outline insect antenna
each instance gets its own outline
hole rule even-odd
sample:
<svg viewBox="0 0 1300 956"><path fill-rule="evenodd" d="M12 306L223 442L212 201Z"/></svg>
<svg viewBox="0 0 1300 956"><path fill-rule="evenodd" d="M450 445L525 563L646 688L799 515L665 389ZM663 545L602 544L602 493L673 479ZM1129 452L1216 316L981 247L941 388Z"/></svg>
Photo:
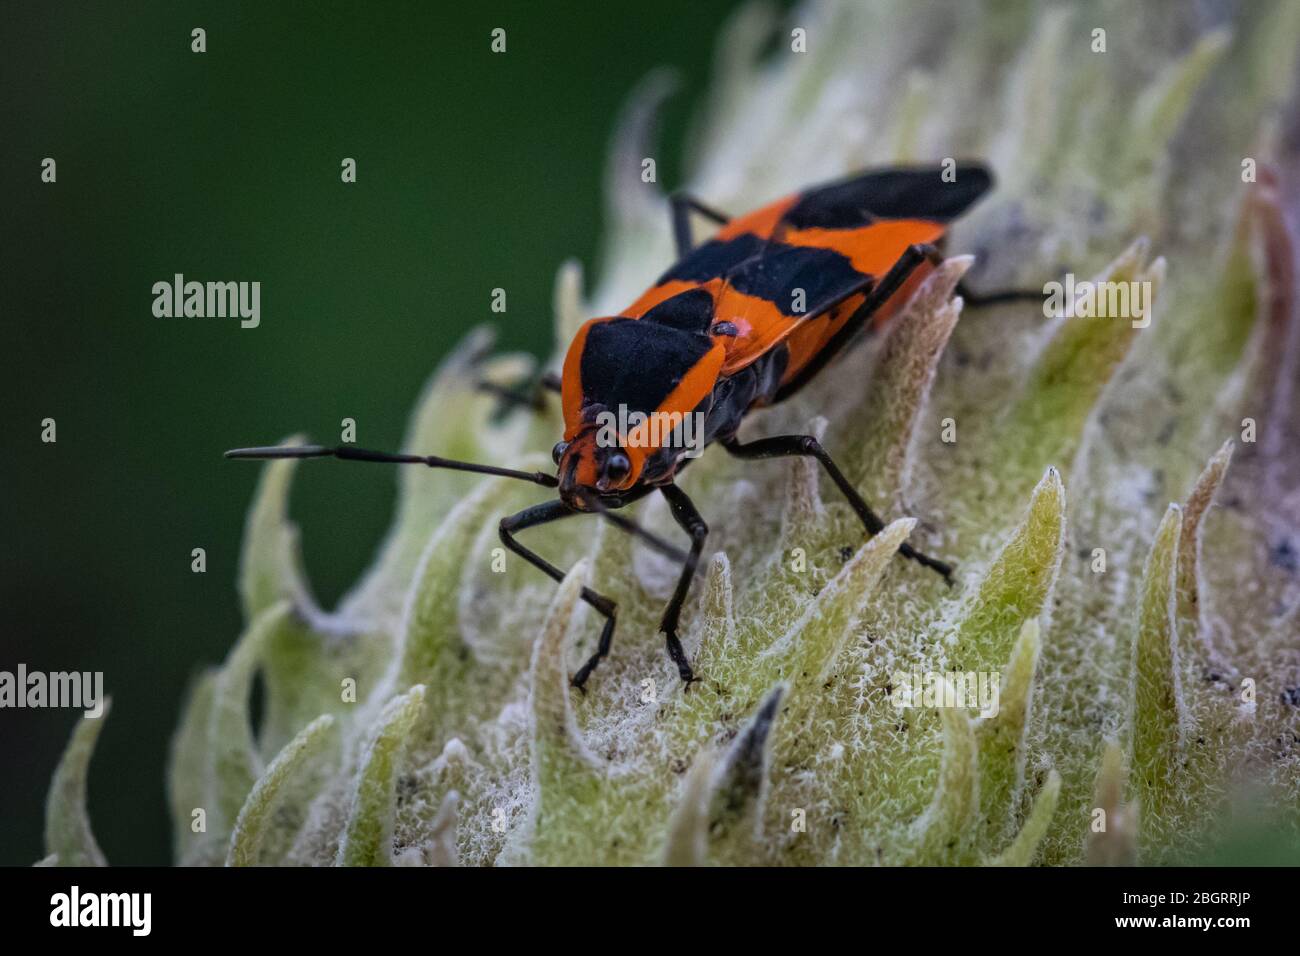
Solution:
<svg viewBox="0 0 1300 956"><path fill-rule="evenodd" d="M512 469L472 463L432 456L381 452L343 446L335 447L309 445L305 446L270 446L233 449L223 453L227 459L250 460L322 458L333 457L343 460L397 464L419 464L430 467L511 478L551 488L559 486L556 477L542 472L528 472Z"/></svg>

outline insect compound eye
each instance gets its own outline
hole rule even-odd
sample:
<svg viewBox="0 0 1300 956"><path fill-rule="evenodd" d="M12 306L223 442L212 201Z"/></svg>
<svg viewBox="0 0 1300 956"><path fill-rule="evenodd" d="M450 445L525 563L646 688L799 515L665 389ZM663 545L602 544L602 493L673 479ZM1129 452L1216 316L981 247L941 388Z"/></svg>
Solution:
<svg viewBox="0 0 1300 956"><path fill-rule="evenodd" d="M605 467L605 474L611 482L618 483L624 480L630 471L631 465L627 456L621 453L615 453L608 458Z"/></svg>
<svg viewBox="0 0 1300 956"><path fill-rule="evenodd" d="M553 462L558 466L569 444L567 441L559 441L553 446L552 453Z"/></svg>

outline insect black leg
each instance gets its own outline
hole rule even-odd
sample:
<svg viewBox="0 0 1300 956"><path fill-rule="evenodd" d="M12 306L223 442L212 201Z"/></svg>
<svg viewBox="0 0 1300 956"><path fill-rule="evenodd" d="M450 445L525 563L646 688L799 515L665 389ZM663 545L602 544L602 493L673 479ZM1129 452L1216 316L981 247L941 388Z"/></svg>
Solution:
<svg viewBox="0 0 1300 956"><path fill-rule="evenodd" d="M973 309L1009 302L1022 301L1042 301L1045 295L1041 290L1021 289L1000 290L982 293L971 290L963 280L958 282L956 289L957 294L961 296L965 304Z"/></svg>
<svg viewBox="0 0 1300 956"><path fill-rule="evenodd" d="M667 557L684 562L688 556L682 550L623 516L611 510L594 494L583 494L583 499L589 509L599 514L622 531L644 542ZM626 497L622 503L631 503Z"/></svg>
<svg viewBox="0 0 1300 956"><path fill-rule="evenodd" d="M942 263L943 255L935 245L927 244L911 244L889 270L871 289L862 303L847 321L842 331L860 326L893 296L897 293L920 265L927 261L934 265Z"/></svg>
<svg viewBox="0 0 1300 956"><path fill-rule="evenodd" d="M559 486L554 476L541 472L528 472L431 456L386 453L344 446L332 447L309 445L305 446L276 446L241 448L225 452L225 458L248 460L323 458L332 457L344 460L396 464L421 464L430 467L512 478L552 488Z"/></svg>
<svg viewBox="0 0 1300 956"><path fill-rule="evenodd" d="M686 193L674 193L670 198L670 205L675 243L679 259L685 257L694 247L690 222L690 212L693 210L721 225L725 225L730 221L729 217L707 206Z"/></svg>
<svg viewBox="0 0 1300 956"><path fill-rule="evenodd" d="M526 529L566 518L578 514L561 501L555 500L534 506L502 519L499 525L499 538L507 548L558 582L563 580L564 572L515 540L514 534ZM585 691L584 685L590 674L610 650L616 622L617 607L614 601L584 586L581 593L582 600L605 618L596 651L571 679L573 686Z"/></svg>
<svg viewBox="0 0 1300 956"><path fill-rule="evenodd" d="M668 653L678 668L679 676L687 685L696 680L677 635L680 613L696 571L700 555L708 534L708 527L687 495L675 485L669 484L660 489L671 508L673 516L678 524L691 537L691 545L673 594L661 620L660 631L665 633Z"/></svg>
<svg viewBox="0 0 1300 956"><path fill-rule="evenodd" d="M816 458L855 511L870 535L874 535L884 528L884 523L873 511L844 475L815 437L806 435L789 435L768 438L742 444L733 438L722 442L724 448L731 454L744 459L760 459L793 456L806 456ZM904 542L899 549L900 554L940 574L948 583L952 585L952 566L914 549Z"/></svg>
<svg viewBox="0 0 1300 956"><path fill-rule="evenodd" d="M885 275L871 287L863 301L835 335L797 375L780 387L773 399L778 402L788 398L815 377L858 333L867 320L902 287L920 265L927 261L938 265L944 259L940 250L931 244L914 244L909 246Z"/></svg>
<svg viewBox="0 0 1300 956"><path fill-rule="evenodd" d="M537 379L526 380L521 384L504 385L484 380L477 383L477 389L497 396L500 402L497 413L502 414L517 407L526 406L542 412L545 408L543 392L548 390L558 394L561 390L561 379L555 372L546 372Z"/></svg>
<svg viewBox="0 0 1300 956"><path fill-rule="evenodd" d="M981 293L973 290L963 280L959 280L954 291L963 298L964 304L974 309L1013 301L1041 301L1045 295L1041 290L1025 289L1007 289ZM898 288L916 266L927 260L936 266L943 261L943 254L936 246L929 244L919 244L910 247L894 268L890 270L877 288L882 290L900 265L904 266L904 273L897 283L873 306L868 299L858 311L862 311L871 305L871 313ZM911 265L905 265L905 260L913 260Z"/></svg>

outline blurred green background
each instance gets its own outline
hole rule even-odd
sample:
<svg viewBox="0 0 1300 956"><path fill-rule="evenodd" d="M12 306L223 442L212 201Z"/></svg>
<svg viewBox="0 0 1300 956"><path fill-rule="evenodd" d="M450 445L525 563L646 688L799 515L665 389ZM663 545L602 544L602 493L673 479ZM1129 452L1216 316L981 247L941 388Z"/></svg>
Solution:
<svg viewBox="0 0 1300 956"><path fill-rule="evenodd" d="M234 585L241 528L259 469L222 461L221 450L303 431L328 441L353 416L362 446L396 448L421 384L440 358L475 323L496 322L502 349L548 349L553 271L569 255L592 267L601 225L604 152L615 115L631 88L655 65L676 66L684 84L666 112L658 175L665 188L677 183L682 131L707 76L715 37L733 4L658 0L649 3L220 3L36 4L8 10L0 40L0 159L4 401L0 466L0 669L102 670L115 703L91 768L90 805L94 829L111 864L170 862L163 775L167 747L187 682L201 665L222 660L242 625ZM293 494L310 576L321 601L331 606L369 563L395 498L393 476L360 467L303 469ZM25 865L41 858L44 791L77 714L67 710L0 710L0 864ZM262 327L243 331L234 319L155 319L151 285L178 272L195 279L262 281ZM507 288L509 313L490 314L490 289ZM489 52L490 30L507 29L508 53ZM343 157L358 160L358 183L339 182ZM41 444L40 421L56 418L58 444ZM41 160L57 159L57 184L40 182ZM192 28L207 29L207 53L190 52ZM207 574L190 572L194 547L207 549Z"/></svg>

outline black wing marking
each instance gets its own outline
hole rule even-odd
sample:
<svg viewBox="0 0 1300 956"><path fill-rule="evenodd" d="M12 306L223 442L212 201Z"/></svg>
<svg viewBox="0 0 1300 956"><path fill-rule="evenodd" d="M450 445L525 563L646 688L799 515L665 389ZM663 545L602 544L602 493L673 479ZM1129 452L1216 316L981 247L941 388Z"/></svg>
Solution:
<svg viewBox="0 0 1300 956"><path fill-rule="evenodd" d="M704 283L712 279L724 276L741 263L759 254L763 250L765 239L747 232L728 240L711 239L699 245L665 272L655 284L660 285L672 281L680 281Z"/></svg>
<svg viewBox="0 0 1300 956"><path fill-rule="evenodd" d="M979 164L956 165L951 183L943 179L943 166L884 169L854 176L806 191L782 218L793 229L850 229L864 227L879 219L921 219L947 223L963 213L993 186L993 176L987 168Z"/></svg>
<svg viewBox="0 0 1300 956"><path fill-rule="evenodd" d="M856 270L847 257L831 249L772 243L763 254L740 265L725 277L727 285L737 292L768 301L784 315L812 318L858 291L873 278Z"/></svg>
<svg viewBox="0 0 1300 956"><path fill-rule="evenodd" d="M679 293L666 299L644 313L641 317L642 321L656 323L682 331L707 334L713 324L715 303L711 294L703 288L696 288Z"/></svg>

